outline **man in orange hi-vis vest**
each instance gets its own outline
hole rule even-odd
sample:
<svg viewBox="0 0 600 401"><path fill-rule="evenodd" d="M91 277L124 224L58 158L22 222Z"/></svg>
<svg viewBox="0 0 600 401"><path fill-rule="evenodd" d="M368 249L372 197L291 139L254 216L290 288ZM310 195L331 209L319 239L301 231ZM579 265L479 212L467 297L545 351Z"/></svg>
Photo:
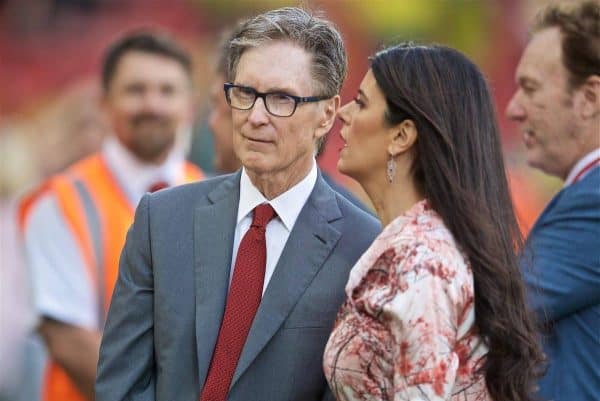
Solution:
<svg viewBox="0 0 600 401"><path fill-rule="evenodd" d="M44 382L43 401L74 401L94 399L94 384L102 329L118 270L118 259L137 204L144 193L200 179L203 173L185 161L182 134L192 121L191 59L179 45L161 32L139 31L123 37L111 46L105 56L102 73L103 105L115 133L104 142L101 151L86 158L45 182L37 191L22 202L20 217L27 259L31 269L36 307L39 315L38 330L46 344L50 359Z"/></svg>

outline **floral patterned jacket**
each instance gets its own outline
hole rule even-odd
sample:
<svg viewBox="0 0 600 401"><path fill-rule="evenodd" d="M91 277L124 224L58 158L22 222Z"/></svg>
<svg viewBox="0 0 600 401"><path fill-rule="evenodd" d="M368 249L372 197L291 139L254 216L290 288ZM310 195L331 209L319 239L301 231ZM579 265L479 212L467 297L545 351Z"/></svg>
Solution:
<svg viewBox="0 0 600 401"><path fill-rule="evenodd" d="M483 377L478 371L488 350L477 333L475 320L473 276L469 265L440 217L430 206L428 200L423 200L388 225L352 269L346 289L347 300L342 307L326 348L324 358L324 371L333 393L339 401L400 401L441 400L464 401L491 401Z"/></svg>

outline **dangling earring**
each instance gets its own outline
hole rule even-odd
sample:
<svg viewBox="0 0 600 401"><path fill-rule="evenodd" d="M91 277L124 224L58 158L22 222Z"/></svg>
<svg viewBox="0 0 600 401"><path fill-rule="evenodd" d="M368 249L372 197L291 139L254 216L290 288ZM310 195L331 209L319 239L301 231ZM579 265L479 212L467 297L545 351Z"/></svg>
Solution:
<svg viewBox="0 0 600 401"><path fill-rule="evenodd" d="M396 173L396 163L392 155L390 155L387 164L387 176L389 183L392 183Z"/></svg>

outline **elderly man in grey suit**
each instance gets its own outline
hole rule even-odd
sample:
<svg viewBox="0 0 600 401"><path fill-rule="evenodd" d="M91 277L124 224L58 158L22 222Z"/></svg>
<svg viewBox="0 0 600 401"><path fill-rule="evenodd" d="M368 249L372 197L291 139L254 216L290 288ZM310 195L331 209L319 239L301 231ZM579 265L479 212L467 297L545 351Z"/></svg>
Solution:
<svg viewBox="0 0 600 401"><path fill-rule="evenodd" d="M317 148L332 126L341 100L338 94L346 74L347 62L342 39L331 23L297 8L285 8L264 13L243 23L230 42L228 80L223 89L232 111L234 148L244 167L235 174L147 195L140 202L121 257L120 269L101 345L96 392L96 401L141 400L178 401L309 401L331 398L322 371L322 353L344 293L348 272L379 231L379 223L332 190L323 179L314 159Z"/></svg>

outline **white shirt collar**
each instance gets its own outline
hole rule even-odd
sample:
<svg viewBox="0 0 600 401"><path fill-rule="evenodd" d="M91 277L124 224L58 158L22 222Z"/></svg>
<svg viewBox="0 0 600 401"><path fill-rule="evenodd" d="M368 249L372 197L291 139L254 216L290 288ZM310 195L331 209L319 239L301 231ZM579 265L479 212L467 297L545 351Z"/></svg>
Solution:
<svg viewBox="0 0 600 401"><path fill-rule="evenodd" d="M125 190L133 204L137 204L139 200L152 184L161 181L165 182L172 186L180 183L183 178L183 167L185 159L181 146L174 146L172 150L165 161L159 165L145 163L139 160L114 137L110 136L104 142L102 148L102 154L109 167L119 183Z"/></svg>
<svg viewBox="0 0 600 401"><path fill-rule="evenodd" d="M566 187L572 184L577 176L588 164L592 162L596 159L600 158L600 148L598 148L587 154L577 162L571 170L566 179L564 185ZM583 178L590 170L589 170L581 177L579 179Z"/></svg>
<svg viewBox="0 0 600 401"><path fill-rule="evenodd" d="M267 200L251 181L245 169L242 169L240 183L240 197L238 209L237 224L244 218L257 206L263 203L269 203L274 209L288 231L291 231L297 218L314 188L318 175L316 161L313 160L313 164L307 176L294 186L270 201Z"/></svg>

